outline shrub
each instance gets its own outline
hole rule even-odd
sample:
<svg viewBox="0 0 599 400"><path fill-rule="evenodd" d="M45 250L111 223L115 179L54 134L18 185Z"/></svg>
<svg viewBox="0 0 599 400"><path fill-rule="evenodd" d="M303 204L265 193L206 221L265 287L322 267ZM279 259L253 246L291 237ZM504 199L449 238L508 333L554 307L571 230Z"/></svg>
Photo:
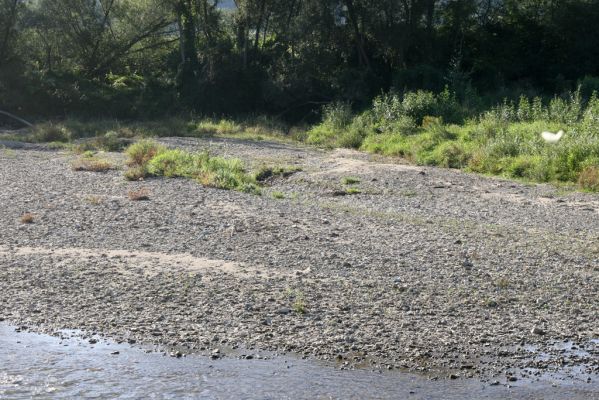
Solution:
<svg viewBox="0 0 599 400"><path fill-rule="evenodd" d="M409 92L404 95L401 105L402 112L415 120L417 124L421 124L424 117L428 115L433 115L437 116L438 107L437 106L437 100L434 94L431 92L420 90L416 92Z"/></svg>
<svg viewBox="0 0 599 400"><path fill-rule="evenodd" d="M129 146L125 151L125 152L129 158L127 165L132 166L143 166L147 164L149 160L153 158L157 155L167 150L165 147L152 140L141 140Z"/></svg>
<svg viewBox="0 0 599 400"><path fill-rule="evenodd" d="M34 141L39 142L67 142L71 140L72 136L71 131L67 129L64 125L60 124L48 123L36 125L33 132L33 137Z"/></svg>
<svg viewBox="0 0 599 400"><path fill-rule="evenodd" d="M191 161L191 154L181 150L175 149L173 150L165 150L153 156L147 163L147 172L153 175L171 177L179 176L184 177L190 175L184 169L188 167Z"/></svg>

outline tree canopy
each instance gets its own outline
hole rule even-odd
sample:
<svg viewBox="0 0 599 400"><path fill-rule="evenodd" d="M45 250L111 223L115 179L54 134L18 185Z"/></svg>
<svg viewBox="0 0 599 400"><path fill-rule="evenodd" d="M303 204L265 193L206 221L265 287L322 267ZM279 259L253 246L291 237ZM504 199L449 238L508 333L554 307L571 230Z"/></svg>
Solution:
<svg viewBox="0 0 599 400"><path fill-rule="evenodd" d="M513 93L546 94L573 89L582 78L599 75L599 33L594 24L599 18L599 2L589 0L153 0L0 0L0 96L2 107L29 115L97 114L120 117L150 117L170 113L191 112L211 114L268 113L299 120L326 103L340 99L362 108L383 91L422 89L441 91L446 85L460 97L474 92L499 97Z"/></svg>

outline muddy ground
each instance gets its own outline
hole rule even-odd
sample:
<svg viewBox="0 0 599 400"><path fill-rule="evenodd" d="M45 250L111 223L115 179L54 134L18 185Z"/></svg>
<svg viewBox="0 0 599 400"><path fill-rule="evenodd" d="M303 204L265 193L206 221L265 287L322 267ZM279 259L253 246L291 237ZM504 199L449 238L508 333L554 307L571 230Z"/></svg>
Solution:
<svg viewBox="0 0 599 400"><path fill-rule="evenodd" d="M410 166L398 160L377 158L353 151L321 151L287 144L219 139L161 138L166 145L242 158L251 169L264 165L299 167L302 171L268 181L261 196L207 188L185 179L152 179L127 183L121 169L102 173L72 171L69 163L78 156L64 151L43 151L38 148L0 150L0 319L46 332L73 327L131 343L160 344L220 357L241 348L244 354L267 350L327 360L344 369L357 367L422 371L440 377L472 377L509 382L551 371L585 381L599 380L599 197L543 185L529 185L450 170ZM150 192L148 201L130 201L127 192L144 188ZM123 155L112 153L105 156L123 165ZM33 223L21 223L21 215L33 213ZM341 180L356 177L360 182L347 186ZM359 189L359 194L346 194L348 186ZM272 192L283 192L284 199L274 199Z"/></svg>

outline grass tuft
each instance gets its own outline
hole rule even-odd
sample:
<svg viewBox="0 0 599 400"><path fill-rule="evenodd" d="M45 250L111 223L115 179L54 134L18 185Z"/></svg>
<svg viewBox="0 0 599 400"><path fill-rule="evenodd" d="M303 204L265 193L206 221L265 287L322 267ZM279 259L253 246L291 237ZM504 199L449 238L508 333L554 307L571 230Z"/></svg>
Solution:
<svg viewBox="0 0 599 400"><path fill-rule="evenodd" d="M351 185L360 183L360 179L355 177L344 177L342 180L342 184L347 185Z"/></svg>
<svg viewBox="0 0 599 400"><path fill-rule="evenodd" d="M253 175L246 173L242 162L238 159L229 159L221 157L214 157L205 152L199 153L193 153L178 149L167 149L154 142L146 140L130 145L126 150L129 159L128 163L131 167L125 172L125 177L130 180L139 180L148 175L170 177L179 177L193 179L205 186L223 189L236 190L247 193L260 194L260 190Z"/></svg>
<svg viewBox="0 0 599 400"><path fill-rule="evenodd" d="M30 224L34 222L35 218L33 214L28 212L21 215L20 220L21 223L26 224Z"/></svg>
<svg viewBox="0 0 599 400"><path fill-rule="evenodd" d="M127 165L132 166L144 166L152 159L158 155L166 151L166 147L163 146L152 140L141 140L127 147L128 148L124 151L129 158Z"/></svg>
<svg viewBox="0 0 599 400"><path fill-rule="evenodd" d="M111 170L115 169L115 166L107 160L94 157L85 157L73 161L72 165L72 169L75 171L105 172Z"/></svg>
<svg viewBox="0 0 599 400"><path fill-rule="evenodd" d="M125 171L124 175L125 179L129 181L139 181L143 180L148 176L148 172L147 171L146 166L140 165L136 166L130 167Z"/></svg>
<svg viewBox="0 0 599 400"><path fill-rule="evenodd" d="M151 194L147 188L142 188L138 190L133 190L128 192L128 198L132 201L146 201L150 199L149 195Z"/></svg>

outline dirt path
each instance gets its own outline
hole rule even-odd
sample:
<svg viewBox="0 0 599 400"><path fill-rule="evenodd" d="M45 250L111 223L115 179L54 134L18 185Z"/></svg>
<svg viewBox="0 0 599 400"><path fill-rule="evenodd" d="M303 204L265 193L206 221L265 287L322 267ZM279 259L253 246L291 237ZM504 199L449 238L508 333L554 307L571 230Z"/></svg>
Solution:
<svg viewBox="0 0 599 400"><path fill-rule="evenodd" d="M209 354L215 348L239 346L293 353L338 362L340 366L431 371L443 375L513 378L522 379L549 370L597 381L599 371L599 199L595 194L565 193L547 185L531 186L454 171L410 166L349 151L325 152L275 143L212 139L171 138L162 140L169 145L241 158L250 165L285 165L303 168L301 172L272 181L261 196L204 188L194 182L178 179L150 179L143 182L125 182L121 170L104 173L72 172L67 153L18 150L0 152L0 318L50 331L59 328L80 328L124 340L182 346ZM131 202L127 191L143 187L150 191L150 201ZM348 177L357 178L359 194L342 195L349 186L341 182ZM33 224L22 224L18 218L26 211L35 214ZM285 200L270 197L272 191L284 192Z"/></svg>

